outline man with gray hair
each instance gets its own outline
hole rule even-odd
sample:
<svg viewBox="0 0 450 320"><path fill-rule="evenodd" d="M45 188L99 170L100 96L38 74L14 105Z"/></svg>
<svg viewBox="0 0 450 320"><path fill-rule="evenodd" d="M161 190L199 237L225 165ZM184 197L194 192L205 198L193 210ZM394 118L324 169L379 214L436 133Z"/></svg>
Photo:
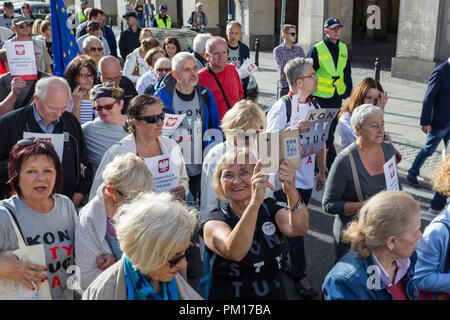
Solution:
<svg viewBox="0 0 450 320"><path fill-rule="evenodd" d="M99 38L93 35L91 37L91 35L87 37L86 37L83 42L83 50L84 54L91 57L95 60L97 66L102 56L103 58L103 50L104 50L102 42Z"/></svg>
<svg viewBox="0 0 450 320"><path fill-rule="evenodd" d="M209 34L203 34L201 33L196 35L193 41L193 53L192 53L197 63L198 69L199 70L207 66L208 62L206 58L206 42L213 36Z"/></svg>
<svg viewBox="0 0 450 320"><path fill-rule="evenodd" d="M291 126L291 122L297 122L300 134L309 131L310 121L305 119L308 111L321 108L316 102L309 99L310 95L317 90L318 79L313 68L313 60L297 57L287 62L284 70L290 90L288 95L284 96L280 99L272 106L267 115L267 131L282 131ZM301 168L297 169L295 183L298 191L305 205L307 205L311 196L314 185L314 180L316 180L316 191L322 190L325 182L326 147L323 147L315 153L302 159ZM305 273L306 267L303 236L294 238L288 238L291 266L290 274L293 279L297 293L305 299L312 299L317 293ZM274 192L276 200L287 202L286 197L282 190ZM315 178L315 163L317 162L319 171Z"/></svg>
<svg viewBox="0 0 450 320"><path fill-rule="evenodd" d="M75 205L79 205L84 196L89 193L92 180L92 172L87 160L87 152L83 134L79 121L72 113L66 111L71 94L70 86L64 78L53 76L40 79L37 83L32 105L9 112L0 118L0 164L0 199L4 199L10 196L10 189L8 183L8 161L9 153L16 143L27 135L51 141L55 147L56 151L60 150L59 154L63 171L63 184L61 193L71 198Z"/></svg>

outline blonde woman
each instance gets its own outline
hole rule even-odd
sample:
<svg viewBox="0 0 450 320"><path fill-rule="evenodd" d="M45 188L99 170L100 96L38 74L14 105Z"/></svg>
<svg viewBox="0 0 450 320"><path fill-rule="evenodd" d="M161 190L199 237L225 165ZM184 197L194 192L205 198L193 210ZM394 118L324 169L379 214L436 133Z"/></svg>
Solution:
<svg viewBox="0 0 450 320"><path fill-rule="evenodd" d="M143 74L149 70L149 66L146 63L144 59L148 51L155 47L155 43L154 38L141 39L140 44L142 44L131 53L127 55L123 70L123 75L128 77L135 85L139 79Z"/></svg>
<svg viewBox="0 0 450 320"><path fill-rule="evenodd" d="M81 286L83 290L101 273L121 258L122 254L116 235L113 219L118 207L124 202L132 200L141 192L150 192L154 190L153 178L144 160L131 153L116 156L113 161L108 164L102 174L104 181L96 191L96 196L80 211L79 218L75 231L75 264L81 268Z"/></svg>
<svg viewBox="0 0 450 320"><path fill-rule="evenodd" d="M341 258L328 274L325 279L322 289L326 300L415 300L419 298L418 290L413 280L414 268L417 258L416 249L418 240L422 238L421 227L421 212L420 207L413 197L402 191L392 191L381 191L367 201L361 209L357 219L351 223L344 233L344 240L351 243L351 251Z"/></svg>
<svg viewBox="0 0 450 320"><path fill-rule="evenodd" d="M173 200L169 193L144 193L132 202L121 206L114 218L116 232L123 255L121 259L95 279L83 294L83 300L201 300L199 295L178 272L187 266L186 257L190 243L190 239L195 229L197 221L197 215L195 211L187 209L182 203Z"/></svg>
<svg viewBox="0 0 450 320"><path fill-rule="evenodd" d="M149 94L153 95L156 90L158 89L161 82L165 75L171 72L171 62L168 58L164 57L160 57L150 68L150 70L143 75L138 81L136 87L138 94Z"/></svg>

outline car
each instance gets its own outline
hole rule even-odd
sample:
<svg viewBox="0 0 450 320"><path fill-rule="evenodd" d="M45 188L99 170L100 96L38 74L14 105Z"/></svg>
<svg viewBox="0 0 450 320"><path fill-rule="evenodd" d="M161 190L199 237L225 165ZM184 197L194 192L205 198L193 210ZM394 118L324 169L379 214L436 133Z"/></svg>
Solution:
<svg viewBox="0 0 450 320"><path fill-rule="evenodd" d="M50 13L50 5L51 4L42 2L34 1L19 1L17 2L13 2L15 15L21 15L21 8L23 4L23 3L27 3L31 6L32 10L32 15L36 18L45 19L46 15ZM0 7L0 14L3 14L3 11Z"/></svg>
<svg viewBox="0 0 450 320"><path fill-rule="evenodd" d="M180 29L172 28L168 29L156 28L152 27L148 29L150 29L154 37L158 40L161 45L164 41L164 39L168 37L172 37L177 38L180 44L182 51L193 52L193 41L195 37L198 33L192 30L186 29Z"/></svg>

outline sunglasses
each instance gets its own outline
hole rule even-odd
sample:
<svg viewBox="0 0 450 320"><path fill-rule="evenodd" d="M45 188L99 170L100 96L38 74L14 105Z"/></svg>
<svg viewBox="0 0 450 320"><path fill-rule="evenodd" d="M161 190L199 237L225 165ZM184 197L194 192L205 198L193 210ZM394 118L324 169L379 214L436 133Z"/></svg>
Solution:
<svg viewBox="0 0 450 320"><path fill-rule="evenodd" d="M24 23L17 26L21 29L28 28L30 27L30 24L26 23Z"/></svg>
<svg viewBox="0 0 450 320"><path fill-rule="evenodd" d="M190 246L185 252L184 254L178 257L171 260L168 260L169 264L170 264L170 268L174 268L181 260L189 256L190 254Z"/></svg>
<svg viewBox="0 0 450 320"><path fill-rule="evenodd" d="M289 33L285 33L292 36L296 36L298 34L295 32L291 32Z"/></svg>
<svg viewBox="0 0 450 320"><path fill-rule="evenodd" d="M83 79L87 79L92 78L93 80L94 76L92 73L86 74L84 74L80 73L79 76Z"/></svg>
<svg viewBox="0 0 450 320"><path fill-rule="evenodd" d="M37 137L31 137L29 138L23 139L18 141L17 144L20 147L27 147L38 143L43 145L41 146L48 146L52 148L53 149L54 147L52 143L46 140L35 138Z"/></svg>
<svg viewBox="0 0 450 320"><path fill-rule="evenodd" d="M155 115L139 117L135 118L138 120L146 121L148 123L153 124L157 122L158 122L158 120L164 121L165 114L164 112L158 115Z"/></svg>
<svg viewBox="0 0 450 320"><path fill-rule="evenodd" d="M159 72L170 72L171 70L171 68L157 68L156 70Z"/></svg>
<svg viewBox="0 0 450 320"><path fill-rule="evenodd" d="M94 105L93 109L99 112L100 112L104 109L109 110L111 110L118 101L116 100L114 103L102 106Z"/></svg>
<svg viewBox="0 0 450 320"><path fill-rule="evenodd" d="M103 50L103 48L101 47L90 47L92 48L88 48L88 50L93 51L102 52Z"/></svg>

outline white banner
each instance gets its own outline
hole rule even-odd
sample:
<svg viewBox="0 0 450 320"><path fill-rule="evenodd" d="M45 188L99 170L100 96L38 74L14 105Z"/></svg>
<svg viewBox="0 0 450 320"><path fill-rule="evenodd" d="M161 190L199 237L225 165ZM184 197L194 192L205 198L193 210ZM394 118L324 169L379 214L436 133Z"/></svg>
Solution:
<svg viewBox="0 0 450 320"><path fill-rule="evenodd" d="M164 192L176 187L179 186L179 172L178 168L171 158L169 154L162 154L164 155L149 158L145 158L145 161L152 174L155 185L155 192Z"/></svg>
<svg viewBox="0 0 450 320"><path fill-rule="evenodd" d="M37 80L37 70L36 61L33 43L32 41L10 41L5 43L7 58L11 76L12 78L16 77L20 77L24 80Z"/></svg>
<svg viewBox="0 0 450 320"><path fill-rule="evenodd" d="M62 162L63 153L64 149L64 134L49 134L41 133L27 132L23 132L23 137L24 139L32 137L36 138L40 140L44 140L49 142L52 143L55 150L61 162Z"/></svg>
<svg viewBox="0 0 450 320"><path fill-rule="evenodd" d="M395 154L391 159L386 162L383 167L385 176L387 190L399 190L399 184L398 173L396 165L396 159Z"/></svg>

